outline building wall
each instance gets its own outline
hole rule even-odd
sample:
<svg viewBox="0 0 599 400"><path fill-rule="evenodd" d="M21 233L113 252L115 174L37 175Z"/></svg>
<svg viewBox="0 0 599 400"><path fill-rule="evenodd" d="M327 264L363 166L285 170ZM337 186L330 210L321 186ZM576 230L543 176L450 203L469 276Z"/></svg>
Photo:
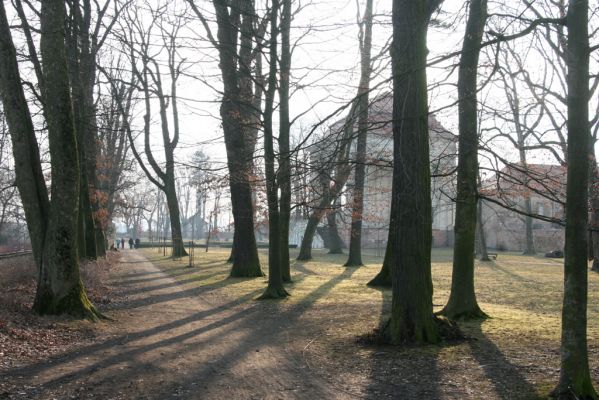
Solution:
<svg viewBox="0 0 599 400"><path fill-rule="evenodd" d="M495 204L483 201L483 224L487 247L495 249L511 251L523 251L525 246L525 223L524 216ZM533 238L536 251L542 253L557 250L563 250L565 239L565 231L563 227L557 224L533 218ZM563 213L561 205L539 196L533 196L531 200L533 213L558 219L562 219ZM514 206L524 209L524 199L515 199Z"/></svg>

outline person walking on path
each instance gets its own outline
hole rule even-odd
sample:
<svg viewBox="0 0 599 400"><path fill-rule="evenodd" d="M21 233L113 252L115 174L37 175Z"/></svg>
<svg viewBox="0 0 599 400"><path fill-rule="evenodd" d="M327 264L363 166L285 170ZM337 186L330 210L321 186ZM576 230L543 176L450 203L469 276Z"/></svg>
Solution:
<svg viewBox="0 0 599 400"><path fill-rule="evenodd" d="M125 239L123 238L121 238L121 249L124 249L125 241Z"/></svg>
<svg viewBox="0 0 599 400"><path fill-rule="evenodd" d="M132 249L133 249L134 242L133 238L130 238L128 244L129 242L129 248Z"/></svg>

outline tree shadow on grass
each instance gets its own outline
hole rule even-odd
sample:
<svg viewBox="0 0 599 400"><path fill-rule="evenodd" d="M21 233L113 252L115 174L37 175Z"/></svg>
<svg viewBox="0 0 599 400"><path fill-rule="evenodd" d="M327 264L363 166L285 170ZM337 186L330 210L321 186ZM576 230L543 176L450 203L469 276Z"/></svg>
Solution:
<svg viewBox="0 0 599 400"><path fill-rule="evenodd" d="M129 289L125 289L123 293L126 295L131 295L145 293L169 288L192 283L199 283L210 279L219 276L225 276L227 272L221 271L207 274L201 274L197 273L188 278L184 279L174 280L169 282L161 283L151 286L145 286L137 287ZM224 279L223 281L218 281L224 283Z"/></svg>
<svg viewBox="0 0 599 400"><path fill-rule="evenodd" d="M295 270L302 273L302 274L309 275L318 275L318 273L307 268L306 267L303 263L296 262L292 264L292 271Z"/></svg>
<svg viewBox="0 0 599 400"><path fill-rule="evenodd" d="M485 335L482 329L482 325L485 321L475 321L464 324L465 331L475 339L468 342L472 354L483 370L485 375L491 382L496 392L501 399L508 400L513 400L517 399L526 400L539 399L544 398L537 391L534 385L527 381L523 373L508 359L497 345Z"/></svg>
<svg viewBox="0 0 599 400"><path fill-rule="evenodd" d="M537 285L541 283L522 276L509 270L509 269L499 263L499 262L491 260L493 261L485 263L485 267L486 266L491 269L502 273L520 282L530 285Z"/></svg>

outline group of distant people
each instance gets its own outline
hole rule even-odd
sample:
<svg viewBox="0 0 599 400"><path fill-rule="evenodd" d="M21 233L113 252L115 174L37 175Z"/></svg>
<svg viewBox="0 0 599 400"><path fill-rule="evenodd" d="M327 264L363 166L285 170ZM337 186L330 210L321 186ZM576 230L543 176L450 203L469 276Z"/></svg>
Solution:
<svg viewBox="0 0 599 400"><path fill-rule="evenodd" d="M129 238L128 242L129 246L129 249L135 249L139 248L140 243L140 239L139 238L133 239L134 238ZM117 249L121 248L122 249L126 248L125 247L125 242L126 244L125 238L121 238L120 240L116 238L114 246Z"/></svg>

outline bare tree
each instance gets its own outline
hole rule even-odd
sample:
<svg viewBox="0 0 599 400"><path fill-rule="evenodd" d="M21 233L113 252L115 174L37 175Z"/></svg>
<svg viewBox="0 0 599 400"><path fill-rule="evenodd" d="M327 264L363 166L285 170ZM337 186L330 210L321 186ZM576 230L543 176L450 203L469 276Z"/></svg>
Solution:
<svg viewBox="0 0 599 400"><path fill-rule="evenodd" d="M432 236L432 220L429 149L428 136L428 111L426 69L426 41L428 26L431 16L441 2L437 0L415 2L407 0L393 0L393 44L392 48L394 91L393 113L394 161L392 211L390 230L392 256L391 275L393 284L391 316L384 332L390 342L396 344L408 342L423 343L434 343L440 341L439 324L432 311L432 282L430 256Z"/></svg>
<svg viewBox="0 0 599 400"><path fill-rule="evenodd" d="M253 76L251 70L262 45L262 28L256 28L264 25L257 18L253 0L247 0L229 3L222 0L213 0L217 26L217 36L213 35L208 22L193 0L187 0L191 7L206 29L208 38L219 53L219 62L223 84L223 97L220 110L227 153L232 208L235 226L232 255L233 261L231 276L238 277L255 277L263 275L258 257L254 228L254 214L252 204L252 189L250 181L253 174L253 159L259 123L259 110L255 106L260 104L261 89L255 90ZM257 84L262 88L262 83L258 79Z"/></svg>
<svg viewBox="0 0 599 400"><path fill-rule="evenodd" d="M148 26L144 26L143 19L137 16L138 10L130 8L127 12L127 31L124 31L121 40L127 47L133 76L143 95L145 108L144 123L144 152L149 168L145 163L135 146L130 125L127 126L130 147L140 166L150 181L165 193L170 217L173 257L180 257L187 254L183 244L179 204L177 197L175 178L175 151L179 142L180 134L178 106L177 83L182 71L183 59L179 58L177 50L177 37L183 23L183 17L178 17L170 24L163 17L166 11L164 6L156 10L150 9L152 18ZM160 125L165 162L164 168L160 167L151 149L151 120L153 95L158 100ZM157 27L166 57L168 72L165 76L161 69L161 60L150 50L154 32ZM170 92L165 86L164 79L170 79ZM171 112L172 132L169 123L169 107ZM120 99L121 107L124 102Z"/></svg>
<svg viewBox="0 0 599 400"><path fill-rule="evenodd" d="M477 210L478 144L477 80L479 55L487 16L487 0L471 0L469 4L469 12L460 61L458 85L459 131L459 154L457 172L457 191L456 208L454 229L455 235L451 291L448 303L439 313L453 319L469 319L485 317L477 302L474 287L474 262Z"/></svg>
<svg viewBox="0 0 599 400"><path fill-rule="evenodd" d="M355 179L352 196L353 200L352 209L352 217L350 237L349 254L348 259L345 266L359 266L363 265L361 254L362 221L364 209L364 188L366 168L366 155L367 137L369 121L369 94L371 73L372 69L371 64L372 31L373 19L373 4L372 0L367 0L365 6L364 15L359 23L360 31L359 37L361 61L361 73L358 96L359 96L358 117L358 132L356 152Z"/></svg>
<svg viewBox="0 0 599 400"><path fill-rule="evenodd" d="M570 0L566 22L568 32L566 61L568 70L567 79L567 105L568 155L565 259L564 264L564 291L562 315L561 362L559 383L551 395L558 399L566 399L595 398L599 397L593 386L589 371L587 341L587 306L588 278L587 249L588 244L587 227L587 218L589 163L588 151L591 138L589 121L588 106L590 98L589 83L589 53L588 0Z"/></svg>

